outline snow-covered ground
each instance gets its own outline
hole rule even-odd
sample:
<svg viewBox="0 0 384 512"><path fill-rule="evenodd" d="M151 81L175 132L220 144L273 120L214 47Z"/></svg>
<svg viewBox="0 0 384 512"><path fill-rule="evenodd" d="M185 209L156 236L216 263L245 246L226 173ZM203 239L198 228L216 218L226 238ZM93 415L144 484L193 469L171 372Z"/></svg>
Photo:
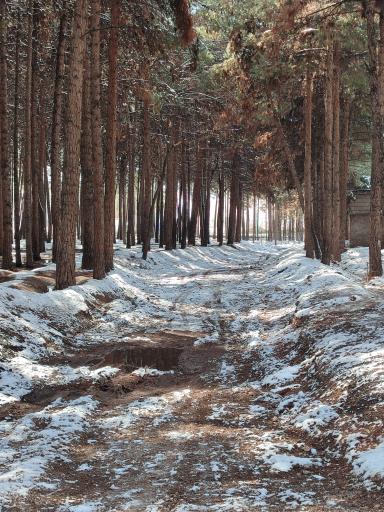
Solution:
<svg viewBox="0 0 384 512"><path fill-rule="evenodd" d="M0 510L108 511L113 510L177 511L214 510L360 510L383 509L384 455L384 336L383 307L384 279L366 283L366 249L350 249L340 265L328 267L304 257L300 246L244 243L231 247L188 248L169 252L154 250L143 263L139 249L116 248L115 269L101 283L91 279L69 290L38 293L18 285L33 278L40 279L43 271L21 272L0 286L0 413ZM121 346L123 357L107 357ZM169 357L179 357L179 363L168 368ZM144 361L153 350L153 365ZM52 264L44 268L45 275L55 269ZM139 355L125 354L133 346Z"/></svg>

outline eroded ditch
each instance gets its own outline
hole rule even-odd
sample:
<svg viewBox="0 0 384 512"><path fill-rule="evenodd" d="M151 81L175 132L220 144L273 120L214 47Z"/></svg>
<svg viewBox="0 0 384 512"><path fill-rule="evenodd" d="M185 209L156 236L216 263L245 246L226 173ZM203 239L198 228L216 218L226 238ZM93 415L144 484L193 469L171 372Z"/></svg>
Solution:
<svg viewBox="0 0 384 512"><path fill-rule="evenodd" d="M66 400L75 399L88 393L99 397L104 392L110 392L118 394L131 392L147 378L152 379L151 375L146 376L136 375L131 372L139 368L149 368L161 371L168 371L173 370L175 375L194 373L195 367L188 368L188 361L194 360L191 354L195 351L193 343L201 333L179 332L164 332L162 333L146 334L144 339L133 339L125 342L100 344L93 346L82 347L81 352L76 352L48 361L52 365L60 365L64 364L74 369L85 365L91 370L101 369L106 366L121 369L115 375L102 377L96 382L87 376L62 384L36 386L32 391L22 397L21 402L32 406L44 407L60 397ZM170 375L170 379L175 378Z"/></svg>

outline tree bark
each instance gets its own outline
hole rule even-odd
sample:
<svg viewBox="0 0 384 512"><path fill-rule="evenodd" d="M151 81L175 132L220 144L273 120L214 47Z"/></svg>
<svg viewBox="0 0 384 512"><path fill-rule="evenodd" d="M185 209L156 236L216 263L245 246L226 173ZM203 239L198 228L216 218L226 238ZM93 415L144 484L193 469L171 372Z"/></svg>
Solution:
<svg viewBox="0 0 384 512"><path fill-rule="evenodd" d="M65 142L64 165L61 204L61 225L57 257L56 284L56 289L62 289L76 284L75 275L75 263L76 229L78 213L79 168L80 152L81 126L83 75L83 57L85 46L86 12L86 0L76 0L74 10L71 39L72 43L69 64L69 75L67 125Z"/></svg>
<svg viewBox="0 0 384 512"><path fill-rule="evenodd" d="M92 128L93 166L94 211L94 261L93 278L102 280L105 276L104 241L104 193L103 170L102 136L100 94L101 82L100 51L100 11L101 7L100 0L91 0L91 20L90 24L91 32L91 117Z"/></svg>
<svg viewBox="0 0 384 512"><path fill-rule="evenodd" d="M150 150L151 138L149 104L145 101L143 103L143 141L142 164L142 176L141 183L142 191L141 212L140 210L141 218L141 231L142 251L143 259L147 259L147 255L150 249L150 230L151 232L150 219L151 191L151 173Z"/></svg>
<svg viewBox="0 0 384 512"><path fill-rule="evenodd" d="M349 172L349 129L351 105L350 99L345 96L343 103L343 118L342 129L341 152L340 184L340 247L341 251L346 251L345 242L348 236L347 229L347 188Z"/></svg>
<svg viewBox="0 0 384 512"><path fill-rule="evenodd" d="M305 220L305 245L306 257L310 258L314 258L314 248L312 230L313 223L312 218L312 177L311 173L312 165L312 105L313 83L313 75L308 69L306 77L305 111L305 150L304 173L304 196L305 208L304 212Z"/></svg>
<svg viewBox="0 0 384 512"><path fill-rule="evenodd" d="M115 193L116 171L116 144L117 122L117 74L118 52L118 28L120 21L120 0L111 0L111 23L110 36L108 48L108 67L109 65L108 88L107 123L106 132L106 159L105 182L105 203L104 207L105 225L104 237L105 257L105 271L108 272L113 268L113 246L115 235Z"/></svg>
<svg viewBox="0 0 384 512"><path fill-rule="evenodd" d="M135 125L132 125L129 130L129 172L128 181L127 216L128 214L127 223L127 247L129 248L133 245L135 245L135 171L136 171L135 167L136 163L135 154Z"/></svg>
<svg viewBox="0 0 384 512"><path fill-rule="evenodd" d="M333 43L332 36L328 34L328 44L326 70L325 101L324 141L324 176L323 221L323 240L322 263L329 265L331 261L332 241L332 158L333 126Z"/></svg>
<svg viewBox="0 0 384 512"><path fill-rule="evenodd" d="M380 14L380 38L379 49L377 44L377 33L375 25L375 15L374 6L369 3L366 10L368 45L369 77L371 96L372 126L372 156L371 179L370 231L369 246L369 278L383 275L381 252L382 222L381 207L382 183L383 153L383 133L382 110L383 101L380 81L383 81L383 72L379 65L382 61L382 56L384 49L383 26L383 13ZM379 57L377 52L379 50Z"/></svg>
<svg viewBox="0 0 384 512"><path fill-rule="evenodd" d="M236 239L237 214L238 210L239 196L239 180L238 176L239 166L239 157L236 153L233 158L232 166L232 170L230 192L230 196L229 215L228 222L227 245L233 245Z"/></svg>
<svg viewBox="0 0 384 512"><path fill-rule="evenodd" d="M1 131L0 135L1 147L0 151L1 161L2 197L2 224L3 228L2 245L2 269L11 269L13 265L12 256L12 243L13 239L12 220L12 198L11 175L11 169L9 163L8 146L9 140L8 123L7 100L8 96L7 85L7 57L6 52L7 44L6 6L5 2L1 2L0 6L0 103L0 121Z"/></svg>
<svg viewBox="0 0 384 512"><path fill-rule="evenodd" d="M61 16L58 38L56 61L56 68L54 92L51 145L51 196L52 222L53 232L52 261L56 261L58 235L60 228L60 212L61 190L61 163L60 159L63 100L64 71L65 63L65 51L66 41L65 37L66 17L65 11Z"/></svg>
<svg viewBox="0 0 384 512"><path fill-rule="evenodd" d="M94 202L93 179L92 144L91 110L90 97L90 63L87 51L84 52L84 78L82 108L82 126L81 149L81 205L82 227L82 236L83 246L82 265L82 269L93 269L94 249Z"/></svg>
<svg viewBox="0 0 384 512"><path fill-rule="evenodd" d="M337 40L334 45L334 66L333 89L333 146L332 150L333 164L333 175L332 194L333 202L332 243L332 254L334 261L341 261L340 240L340 155L340 44Z"/></svg>
<svg viewBox="0 0 384 512"><path fill-rule="evenodd" d="M217 241L220 247L223 245L224 237L224 214L225 192L225 180L223 171L221 170L219 174L219 188L218 201L217 224Z"/></svg>
<svg viewBox="0 0 384 512"><path fill-rule="evenodd" d="M33 268L32 233L32 164L31 141L31 106L32 84L32 43L33 21L33 0L30 0L28 8L28 28L27 47L26 70L25 99L25 125L24 148L24 205L23 216L26 245L26 264L27 268Z"/></svg>
<svg viewBox="0 0 384 512"><path fill-rule="evenodd" d="M200 159L201 153L201 141L198 142L195 176L193 187L192 201L191 216L188 228L188 244L193 246L196 245L196 236L197 224L199 213L201 197L202 172Z"/></svg>

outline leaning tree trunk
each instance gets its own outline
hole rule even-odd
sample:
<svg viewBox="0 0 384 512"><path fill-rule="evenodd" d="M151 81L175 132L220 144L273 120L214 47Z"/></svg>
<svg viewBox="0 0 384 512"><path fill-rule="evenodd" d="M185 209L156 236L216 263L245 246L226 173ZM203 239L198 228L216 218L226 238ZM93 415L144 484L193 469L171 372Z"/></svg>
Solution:
<svg viewBox="0 0 384 512"><path fill-rule="evenodd" d="M91 63L91 112L93 159L93 179L94 201L94 262L93 276L96 280L105 278L104 247L104 194L103 171L102 135L100 98L101 80L100 53L100 8L101 0L91 0Z"/></svg>
<svg viewBox="0 0 384 512"><path fill-rule="evenodd" d="M81 124L83 77L83 57L85 46L86 12L86 0L75 0L74 15L72 26L72 41L68 73L69 78L67 119L68 123L65 140L65 146L61 206L61 222L57 257L56 288L63 289L76 283L75 276L75 263L76 229L78 213L79 168L80 152Z"/></svg>
<svg viewBox="0 0 384 512"><path fill-rule="evenodd" d="M117 122L117 72L118 50L118 28L120 21L120 0L112 0L111 5L111 23L110 36L108 50L108 62L109 66L108 87L107 121L106 136L106 160L105 183L105 209L104 213L105 219L104 245L105 255L105 269L108 273L113 267L113 246L115 235L115 192L116 170L116 144Z"/></svg>

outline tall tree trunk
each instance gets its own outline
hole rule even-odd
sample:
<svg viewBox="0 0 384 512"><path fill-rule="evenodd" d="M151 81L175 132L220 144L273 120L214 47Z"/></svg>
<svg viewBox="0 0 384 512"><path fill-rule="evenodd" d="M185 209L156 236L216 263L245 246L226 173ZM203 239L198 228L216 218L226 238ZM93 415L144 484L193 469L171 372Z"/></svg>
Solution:
<svg viewBox="0 0 384 512"><path fill-rule="evenodd" d="M104 239L104 194L103 171L102 135L100 98L101 80L100 53L100 13L101 5L100 0L91 0L91 21L90 25L91 33L91 111L92 135L93 163L94 216L94 262L93 276L96 280L105 278Z"/></svg>
<svg viewBox="0 0 384 512"><path fill-rule="evenodd" d="M202 176L201 161L201 143L199 141L197 151L197 156L195 176L193 188L192 201L191 216L188 229L188 244L193 246L196 245L196 239L197 223L198 219L201 200Z"/></svg>
<svg viewBox="0 0 384 512"><path fill-rule="evenodd" d="M118 235L118 239L123 240L125 239L126 225L126 211L125 207L126 201L126 182L127 160L127 156L125 153L121 155L119 163L119 216Z"/></svg>
<svg viewBox="0 0 384 512"><path fill-rule="evenodd" d="M180 243L182 249L185 249L187 244L187 233L189 212L188 211L188 158L187 154L188 150L187 144L184 142L182 150L182 161L181 178L182 200L181 228L181 238Z"/></svg>
<svg viewBox="0 0 384 512"><path fill-rule="evenodd" d="M39 152L39 120L38 116L39 100L39 88L41 84L39 69L39 59L38 50L40 39L39 22L41 14L40 10L40 6L37 0L33 4L33 23L32 46L32 74L31 115L31 161L32 183L32 240L33 260L38 261L41 259L40 254L40 225L39 202L39 173L40 173L38 156Z"/></svg>
<svg viewBox="0 0 384 512"><path fill-rule="evenodd" d="M242 185L238 177L237 182L238 189L236 197L237 201L236 208L236 221L235 238L235 242L240 244L241 240L241 230L243 214L243 194Z"/></svg>
<svg viewBox="0 0 384 512"><path fill-rule="evenodd" d="M143 141L142 164L142 177L141 181L142 193L141 212L140 210L141 218L141 234L143 259L147 259L147 255L150 249L151 228L150 223L151 188L151 176L150 147L151 141L150 118L149 105L145 100L143 103Z"/></svg>
<svg viewBox="0 0 384 512"><path fill-rule="evenodd" d="M63 93L65 58L65 50L66 42L65 38L66 16L65 11L61 15L57 49L56 64L52 125L51 152L51 201L53 234L52 258L55 263L56 259L58 234L60 229L60 211L61 189L61 163L60 159L61 147L61 133L62 121L63 99Z"/></svg>
<svg viewBox="0 0 384 512"><path fill-rule="evenodd" d="M110 36L108 48L108 64L109 68L108 83L107 127L106 128L106 160L105 183L105 229L104 233L105 243L105 269L108 273L113 267L113 246L115 235L115 192L116 170L116 144L117 122L117 73L118 51L118 38L120 18L120 0L111 0L111 23Z"/></svg>
<svg viewBox="0 0 384 512"><path fill-rule="evenodd" d="M32 84L32 43L33 21L33 0L30 0L28 8L28 27L27 48L26 71L25 98L25 125L24 148L24 163L23 167L24 173L24 205L23 216L26 245L26 264L27 268L33 268L32 231L32 162L31 139L31 106Z"/></svg>
<svg viewBox="0 0 384 512"><path fill-rule="evenodd" d="M0 121L1 131L0 135L1 147L0 151L1 161L2 197L2 221L3 225L2 250L2 268L7 269L11 269L13 265L12 258L12 243L13 239L12 220L12 198L11 175L11 169L9 164L8 145L9 141L7 103L8 94L7 87L7 57L6 53L7 43L7 27L6 23L7 19L5 1L0 3Z"/></svg>
<svg viewBox="0 0 384 512"><path fill-rule="evenodd" d="M164 215L164 188L162 185L160 192L160 202L159 206L160 210L159 219L160 226L159 239L159 248L163 248L164 244Z"/></svg>
<svg viewBox="0 0 384 512"><path fill-rule="evenodd" d="M224 214L225 192L225 180L223 171L221 170L219 174L219 188L218 201L217 224L217 241L220 247L223 245L224 237Z"/></svg>
<svg viewBox="0 0 384 512"><path fill-rule="evenodd" d="M44 82L42 81L40 93L39 108L39 130L37 168L37 184L38 202L37 206L38 216L38 231L39 253L45 252L46 230L46 202L44 184L44 169L46 165L46 136L45 103L45 93Z"/></svg>
<svg viewBox="0 0 384 512"><path fill-rule="evenodd" d="M168 161L166 176L166 194L165 199L164 222L164 241L166 250L172 250L174 247L174 225L176 221L175 196L176 166L176 149L175 145L176 139L176 130L175 121L174 119L171 129L171 152Z"/></svg>
<svg viewBox="0 0 384 512"><path fill-rule="evenodd" d="M373 4L369 3L366 12L368 44L369 76L371 96L372 126L372 153L371 186L370 227L369 250L369 277L381 276L383 273L381 253L382 222L381 211L382 181L383 157L383 124L382 120L383 108L382 88L383 72L380 65L382 63L384 47L384 40L383 13L380 14L380 36L379 49L377 43L377 31L375 25L375 13Z"/></svg>
<svg viewBox="0 0 384 512"><path fill-rule="evenodd" d="M305 209L304 213L305 219L305 245L306 257L310 258L314 258L314 249L312 228L313 224L312 217L312 177L311 173L312 165L312 104L313 76L312 74L308 69L306 79L305 112L305 151L304 174L304 193Z"/></svg>
<svg viewBox="0 0 384 512"><path fill-rule="evenodd" d="M332 36L328 34L328 44L326 70L325 101L324 141L324 177L323 222L323 242L322 263L329 265L331 261L332 241L332 153L333 131L333 44Z"/></svg>
<svg viewBox="0 0 384 512"><path fill-rule="evenodd" d="M345 242L348 236L347 231L347 188L349 172L349 129L351 105L350 99L348 97L344 97L343 104L343 115L341 149L340 180L340 247L341 251L346 251Z"/></svg>
<svg viewBox="0 0 384 512"><path fill-rule="evenodd" d="M94 202L93 179L92 144L91 104L90 97L90 63L87 50L84 53L84 78L82 108L82 126L81 149L81 211L83 232L82 233L83 246L82 265L82 269L93 269L94 249Z"/></svg>
<svg viewBox="0 0 384 512"><path fill-rule="evenodd" d="M239 198L239 180L238 176L239 166L239 157L236 153L233 158L232 166L232 170L230 192L230 196L229 215L228 222L227 245L233 245L236 239L236 234L237 218Z"/></svg>
<svg viewBox="0 0 384 512"><path fill-rule="evenodd" d="M16 266L21 267L22 263L20 242L21 238L20 214L21 210L20 197L20 180L19 157L19 146L18 142L19 136L19 129L18 125L19 121L19 116L18 112L19 108L19 84L20 62L20 11L18 11L17 20L15 55L15 75L14 82L15 86L14 91L14 109L13 144L13 160L14 206L14 230L15 246Z"/></svg>
<svg viewBox="0 0 384 512"><path fill-rule="evenodd" d="M51 244L52 238L52 223L51 206L50 193L48 176L47 155L46 153L44 172L44 186L46 203L45 206L47 217L47 242Z"/></svg>
<svg viewBox="0 0 384 512"><path fill-rule="evenodd" d="M86 0L76 0L74 10L71 40L71 50L69 64L68 108L67 113L67 126L65 142L64 165L61 204L61 222L57 257L56 288L63 289L76 283L75 276L75 262L76 228L78 213L79 168L80 152L81 126L83 75L83 58L85 46L86 14Z"/></svg>
<svg viewBox="0 0 384 512"><path fill-rule="evenodd" d="M340 44L337 40L334 45L334 64L333 97L333 147L332 151L333 161L333 181L332 192L333 201L332 244L332 254L334 261L341 261L340 240Z"/></svg>
<svg viewBox="0 0 384 512"><path fill-rule="evenodd" d="M129 164L128 187L127 212L128 216L127 223L127 247L129 248L133 245L135 245L135 169L136 162L135 157L135 125L133 124L129 131Z"/></svg>

